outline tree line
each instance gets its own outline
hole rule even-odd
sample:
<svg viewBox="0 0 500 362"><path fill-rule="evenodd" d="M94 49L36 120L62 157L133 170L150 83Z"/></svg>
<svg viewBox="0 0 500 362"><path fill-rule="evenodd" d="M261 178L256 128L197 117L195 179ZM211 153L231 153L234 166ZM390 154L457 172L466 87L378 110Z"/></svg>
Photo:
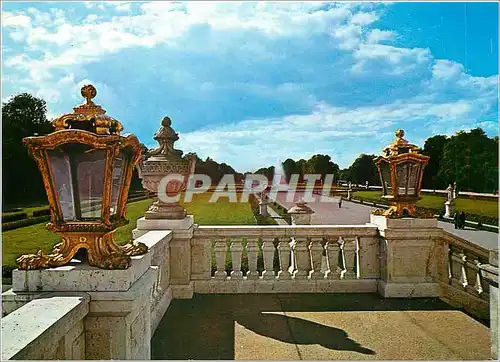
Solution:
<svg viewBox="0 0 500 362"><path fill-rule="evenodd" d="M459 189L463 191L486 192L498 192L498 156L499 152L498 135L490 139L480 127L469 131L459 131L454 135L448 137L444 135L437 135L429 138L425 141L423 149L418 150L423 154L429 156L430 160L424 170L422 182L422 187L429 189L444 189L450 184L456 182ZM297 161L289 159L282 163L288 181L291 174L298 173L303 181L303 175L308 173L321 174L324 181L324 174L333 173L335 182L341 180L364 185L366 181L371 185L380 185L380 179L375 162L378 155L360 154L347 169L339 169L337 164L332 161L330 156L317 154L307 160L301 159ZM264 174L270 178L274 175L274 166L258 169L257 173Z"/></svg>
<svg viewBox="0 0 500 362"><path fill-rule="evenodd" d="M44 135L53 131L52 126L47 117L47 106L44 100L23 92L12 97L2 105L2 172L2 200L4 205L9 205L26 202L46 202L46 196L41 177L35 162L28 154L28 149L21 143L24 137L36 135ZM450 137L439 135L428 138L420 152L431 157L423 176L423 187L431 189L445 189L449 183L457 182L458 189L465 191L488 192L498 191L498 135L490 139L481 128L477 128L468 132L460 131ZM329 155L317 154L307 159L294 160L288 157L282 164L287 181L292 174L299 174L299 182L304 181L303 176L307 174L321 174L323 181L326 174L334 174L334 181L344 180L363 185L367 180L370 185L380 185L380 179L374 162L376 155L360 154L348 168L341 170ZM235 171L231 166L225 163L220 163L209 157L203 160L193 153L197 160L195 172L208 175L216 185L225 174L234 174L237 182L241 182L245 175ZM275 173L274 166L259 168L256 173L266 175L271 181ZM141 189L141 184L135 171L132 182L133 188Z"/></svg>

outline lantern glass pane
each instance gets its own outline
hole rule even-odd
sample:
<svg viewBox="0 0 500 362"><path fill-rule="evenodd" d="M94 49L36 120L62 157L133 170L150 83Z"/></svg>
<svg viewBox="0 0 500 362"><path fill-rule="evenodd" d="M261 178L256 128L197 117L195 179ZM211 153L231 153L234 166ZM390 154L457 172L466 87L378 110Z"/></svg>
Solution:
<svg viewBox="0 0 500 362"><path fill-rule="evenodd" d="M409 175L408 190L408 194L411 195L415 195L417 194L418 184L418 180L417 178L419 170L419 164L411 163L409 164L408 165Z"/></svg>
<svg viewBox="0 0 500 362"><path fill-rule="evenodd" d="M389 195L392 194L392 189L390 173L390 165L386 162L381 162L380 167L381 171L382 183L385 195Z"/></svg>
<svg viewBox="0 0 500 362"><path fill-rule="evenodd" d="M53 177L54 190L58 198L59 204L62 211L63 221L71 221L76 219L75 205L74 200L74 192L70 160L69 156L60 150L47 150L49 162Z"/></svg>
<svg viewBox="0 0 500 362"><path fill-rule="evenodd" d="M405 161L404 163L401 163L396 166L396 174L398 189L398 194L401 195L406 195L407 193L408 177L408 165Z"/></svg>
<svg viewBox="0 0 500 362"><path fill-rule="evenodd" d="M104 190L105 165L106 161L104 150L91 150L84 153L79 153L75 155L76 174L78 181L78 194L80 205L81 219L97 219L101 217L102 205Z"/></svg>
<svg viewBox="0 0 500 362"><path fill-rule="evenodd" d="M118 211L118 206L120 191L123 185L123 176L125 168L127 164L127 160L125 155L121 152L120 156L115 158L113 163L112 184L112 188L110 210L110 214L115 215Z"/></svg>

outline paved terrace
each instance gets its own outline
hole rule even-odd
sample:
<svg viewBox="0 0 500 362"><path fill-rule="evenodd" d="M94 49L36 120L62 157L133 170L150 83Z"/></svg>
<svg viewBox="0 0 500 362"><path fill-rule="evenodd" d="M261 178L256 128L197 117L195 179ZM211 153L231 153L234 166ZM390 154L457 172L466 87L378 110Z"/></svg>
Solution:
<svg viewBox="0 0 500 362"><path fill-rule="evenodd" d="M322 197L332 202L313 202L308 204L316 213L312 215L311 224L316 225L328 224L335 225L345 225L364 224L370 222L370 214L376 207L350 202L344 199L340 209L338 203L339 197L326 197ZM453 224L445 222L438 221L438 226L451 233L466 240L490 250L498 248L498 234L490 232L467 227L461 230L455 229ZM287 196L287 192L278 192L277 202L288 208L294 206L294 202L289 202L286 200ZM296 201L302 198L303 192L297 192L294 200ZM321 196L314 195L317 201Z"/></svg>
<svg viewBox="0 0 500 362"><path fill-rule="evenodd" d="M385 299L375 294L306 294L202 295L198 294L191 300L174 300L161 322L152 339L152 359L253 360L363 360L373 359L386 360L484 360L490 358L490 334L487 326L437 299Z"/></svg>

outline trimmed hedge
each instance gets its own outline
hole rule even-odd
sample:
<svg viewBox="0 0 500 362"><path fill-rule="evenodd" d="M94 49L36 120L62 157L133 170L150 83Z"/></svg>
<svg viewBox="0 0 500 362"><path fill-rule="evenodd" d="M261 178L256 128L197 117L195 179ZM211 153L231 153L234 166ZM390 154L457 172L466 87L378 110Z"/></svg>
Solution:
<svg viewBox="0 0 500 362"><path fill-rule="evenodd" d="M12 222L20 220L27 219L28 217L27 213L23 212L18 212L20 213L6 214L2 214L2 223Z"/></svg>
<svg viewBox="0 0 500 362"><path fill-rule="evenodd" d="M288 212L287 208L283 207L282 205L274 201L272 202L274 210L289 224L291 224L291 216Z"/></svg>
<svg viewBox="0 0 500 362"><path fill-rule="evenodd" d="M45 209L34 210L32 214L33 217L44 216L49 216L50 214L50 208L43 208Z"/></svg>
<svg viewBox="0 0 500 362"><path fill-rule="evenodd" d="M25 219L10 222L4 223L2 225L2 232L5 231L16 229L22 227L36 224L48 221L50 220L50 216L41 216L37 217L33 217Z"/></svg>

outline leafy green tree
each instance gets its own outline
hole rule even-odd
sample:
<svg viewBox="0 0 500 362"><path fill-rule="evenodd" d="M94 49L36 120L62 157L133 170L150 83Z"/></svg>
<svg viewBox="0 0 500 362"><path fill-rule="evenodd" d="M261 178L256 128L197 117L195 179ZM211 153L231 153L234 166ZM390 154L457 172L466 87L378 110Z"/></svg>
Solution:
<svg viewBox="0 0 500 362"><path fill-rule="evenodd" d="M334 174L334 180L338 179L339 166L331 161L331 157L327 155L316 154L306 161L305 166L305 173L314 174L319 174L322 176L322 180L324 180L325 175L330 174Z"/></svg>
<svg viewBox="0 0 500 362"><path fill-rule="evenodd" d="M447 186L446 181L438 177L439 172L443 155L443 151L445 146L448 141L448 137L441 135L437 135L426 139L422 153L422 154L430 157L429 161L424 170L422 185L423 188L434 189L445 189Z"/></svg>
<svg viewBox="0 0 500 362"><path fill-rule="evenodd" d="M498 139L492 139L487 136L481 128L477 128L468 132L460 131L450 138L444 147L442 160L438 175L446 184L456 182L459 190L467 190L479 192L491 192L498 189Z"/></svg>
<svg viewBox="0 0 500 362"><path fill-rule="evenodd" d="M361 154L353 163L348 169L344 171L343 175L344 179L352 182L358 184L365 184L366 180L371 185L379 185L380 181L378 172L377 168L375 164L375 159L378 157L374 155Z"/></svg>
<svg viewBox="0 0 500 362"><path fill-rule="evenodd" d="M287 180L289 183L291 175L296 174L300 174L297 164L293 159L287 158L283 163L283 168L286 175Z"/></svg>
<svg viewBox="0 0 500 362"><path fill-rule="evenodd" d="M12 97L6 102L2 104L2 160L3 166L2 187L3 203L8 204L18 204L28 202L46 202L46 195L40 172L34 160L28 155L28 151L21 141L24 137L47 134L52 131L52 127L46 116L47 111L46 102L42 99L33 96L27 93L22 93Z"/></svg>

